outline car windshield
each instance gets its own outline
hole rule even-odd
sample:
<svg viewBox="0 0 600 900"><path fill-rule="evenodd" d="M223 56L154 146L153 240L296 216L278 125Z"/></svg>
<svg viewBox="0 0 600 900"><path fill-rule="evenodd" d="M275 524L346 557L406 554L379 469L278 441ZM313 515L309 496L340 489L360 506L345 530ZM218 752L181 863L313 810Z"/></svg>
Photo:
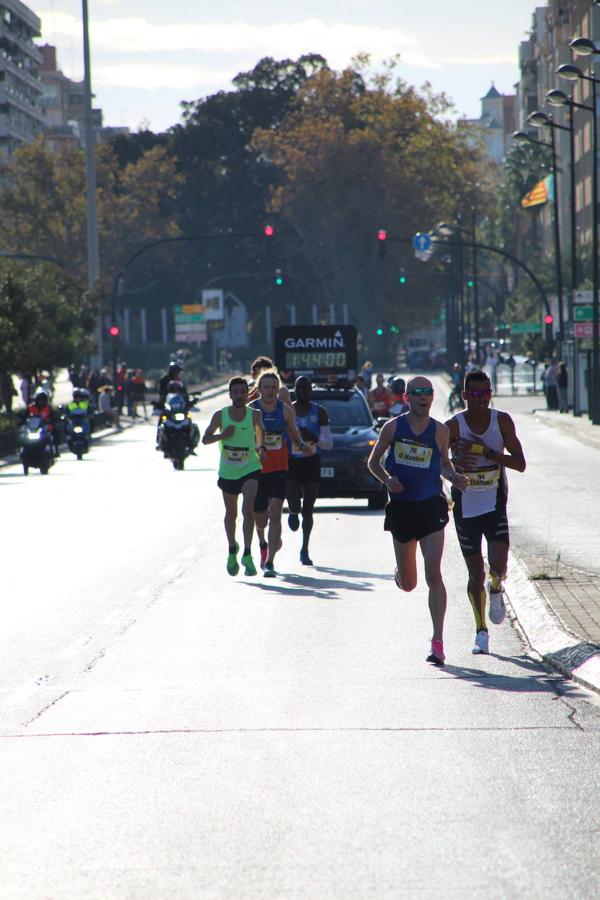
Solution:
<svg viewBox="0 0 600 900"><path fill-rule="evenodd" d="M338 394L328 396L326 392L313 395L313 399L324 407L328 413L331 426L362 427L371 427L373 420L365 401L358 393Z"/></svg>

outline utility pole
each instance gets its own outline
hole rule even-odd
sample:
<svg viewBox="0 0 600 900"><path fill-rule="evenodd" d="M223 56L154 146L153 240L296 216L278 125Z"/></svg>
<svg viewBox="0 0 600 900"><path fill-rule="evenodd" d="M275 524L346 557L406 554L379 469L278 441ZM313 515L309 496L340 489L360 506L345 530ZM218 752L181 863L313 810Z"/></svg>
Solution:
<svg viewBox="0 0 600 900"><path fill-rule="evenodd" d="M96 180L94 150L95 146L92 113L92 98L89 29L88 0L82 0L84 67L85 135L86 171L86 207L87 229L87 286L89 291L93 290L100 273L100 261L97 220L96 195ZM102 363L102 343L103 331L102 314L100 314L100 320L97 326L98 362Z"/></svg>

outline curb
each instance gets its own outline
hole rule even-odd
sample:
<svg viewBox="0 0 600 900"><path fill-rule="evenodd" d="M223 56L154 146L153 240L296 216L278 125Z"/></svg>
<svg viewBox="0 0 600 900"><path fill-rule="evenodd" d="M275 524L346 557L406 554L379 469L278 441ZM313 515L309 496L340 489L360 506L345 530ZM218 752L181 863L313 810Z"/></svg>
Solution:
<svg viewBox="0 0 600 900"><path fill-rule="evenodd" d="M506 597L508 601L510 618L525 639L530 648L544 660L550 667L595 692L600 693L600 646L582 641L563 626L553 612L549 609L542 592L535 582L531 580L529 569L511 550L509 558L509 573L505 582Z"/></svg>

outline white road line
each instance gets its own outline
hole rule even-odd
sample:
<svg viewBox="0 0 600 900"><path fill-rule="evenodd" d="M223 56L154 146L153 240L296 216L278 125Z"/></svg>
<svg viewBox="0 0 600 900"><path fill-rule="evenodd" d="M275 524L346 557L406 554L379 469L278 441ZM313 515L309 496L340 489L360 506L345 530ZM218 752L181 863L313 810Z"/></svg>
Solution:
<svg viewBox="0 0 600 900"><path fill-rule="evenodd" d="M7 699L7 703L11 705L15 705L22 702L36 692L41 686L45 685L48 678L44 677L42 678L34 679L26 682L11 694Z"/></svg>
<svg viewBox="0 0 600 900"><path fill-rule="evenodd" d="M89 635L84 638L81 638L75 641L57 657L60 659L66 659L74 657L78 653L93 639Z"/></svg>

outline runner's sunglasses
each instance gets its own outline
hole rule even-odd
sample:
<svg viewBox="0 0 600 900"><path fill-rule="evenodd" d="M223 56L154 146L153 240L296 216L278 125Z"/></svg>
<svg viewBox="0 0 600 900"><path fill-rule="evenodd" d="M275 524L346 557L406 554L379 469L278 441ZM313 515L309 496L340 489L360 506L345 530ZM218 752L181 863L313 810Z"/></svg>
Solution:
<svg viewBox="0 0 600 900"><path fill-rule="evenodd" d="M417 387L411 389L407 391L408 394L416 396L432 396L434 392L434 389L430 387Z"/></svg>
<svg viewBox="0 0 600 900"><path fill-rule="evenodd" d="M473 398L484 398L490 396L492 392L490 388L485 389L467 390L466 393L468 397Z"/></svg>

